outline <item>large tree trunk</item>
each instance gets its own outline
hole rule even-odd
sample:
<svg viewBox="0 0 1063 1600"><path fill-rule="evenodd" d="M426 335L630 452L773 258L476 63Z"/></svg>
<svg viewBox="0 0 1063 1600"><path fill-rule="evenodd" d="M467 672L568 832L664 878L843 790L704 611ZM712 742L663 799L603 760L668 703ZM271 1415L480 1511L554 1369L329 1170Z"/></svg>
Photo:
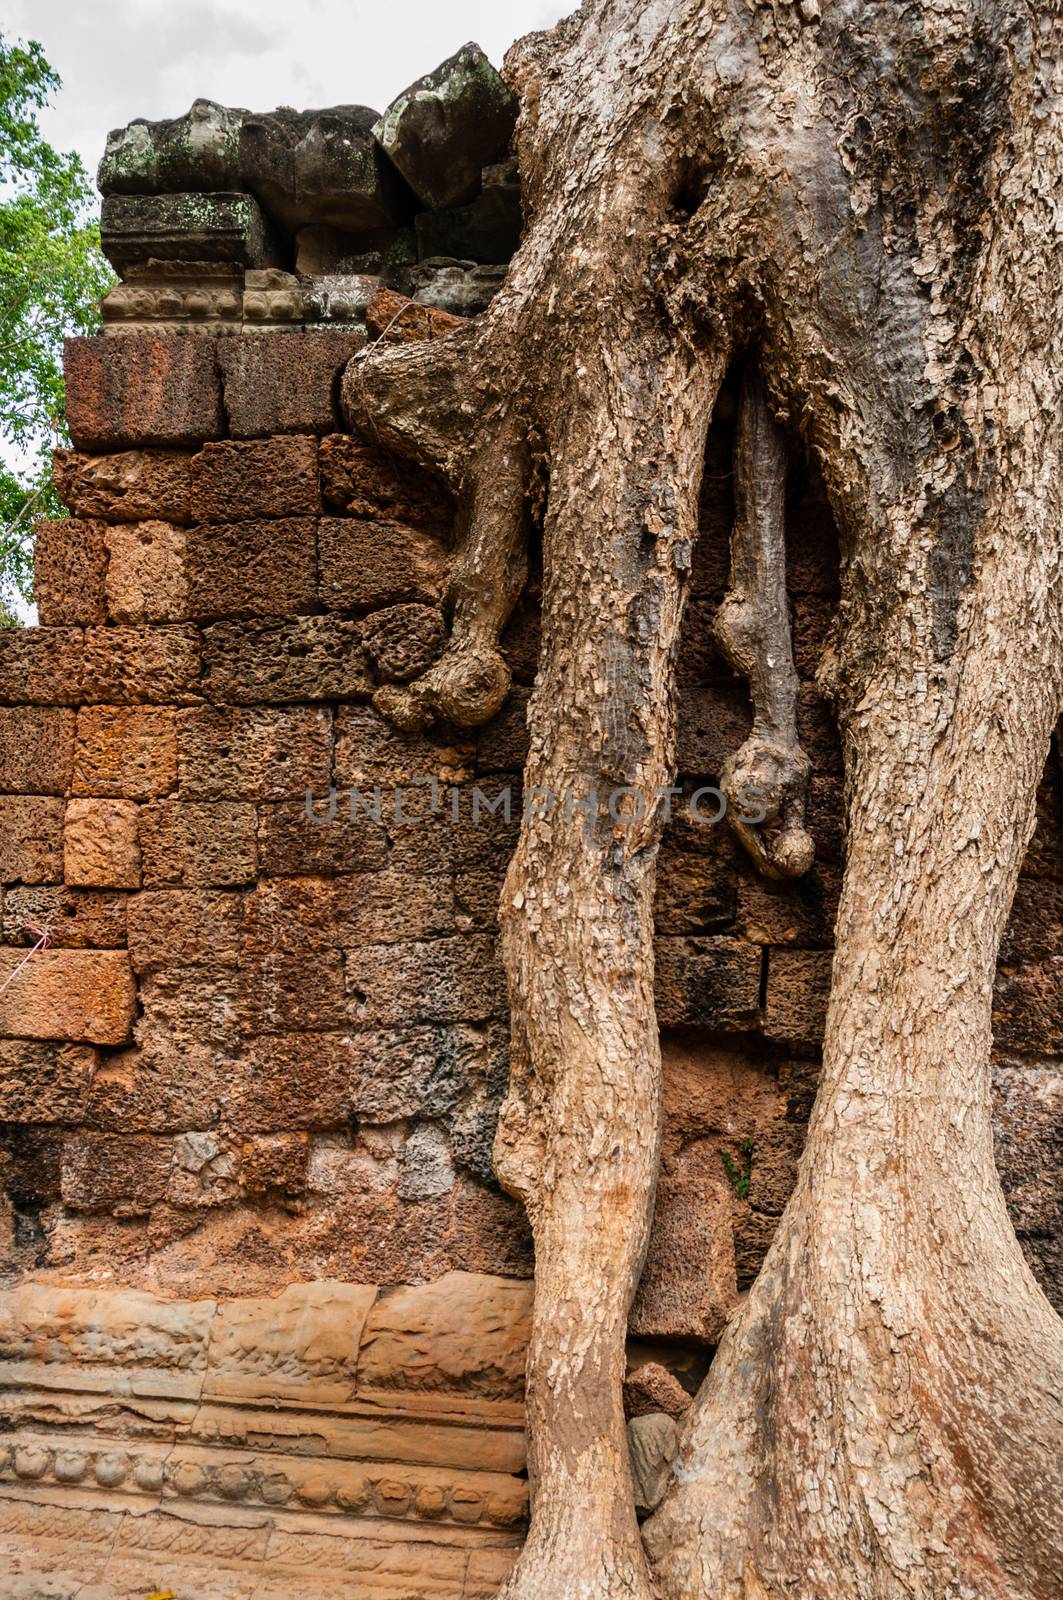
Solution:
<svg viewBox="0 0 1063 1600"><path fill-rule="evenodd" d="M529 782L553 793L551 814L527 816L501 908L514 1018L514 1073L495 1151L500 1177L527 1202L537 1242L536 1304L527 1387L534 1524L506 1600L645 1600L645 1596L810 1600L1048 1600L1063 1583L1052 1519L1063 1495L1063 1338L1008 1225L992 1162L988 1093L991 978L1063 683L1060 496L1060 121L1051 93L1061 21L1005 0L760 7L749 0L590 0L575 19L516 48L508 65L525 104L518 141L530 226L505 288L480 325L427 347L371 350L347 378L348 407L388 442L447 473L465 507L469 530L454 581L452 647L421 684L382 708L411 727L440 714L474 723L492 714L506 686L496 640L517 587L526 488L544 503L544 651L532 707ZM635 1526L620 1403L625 1319L647 1234L659 1131L658 1052L652 1002L651 907L655 858L671 764L672 656L683 604L706 419L731 350L754 344L771 399L818 455L846 546L834 689L846 746L850 837L824 1073L798 1185L757 1286L726 1336L689 1423L671 1492L647 1530L651 1581ZM766 659L749 662L764 747L782 748L784 843L759 850L767 868L802 870L803 759L790 738L787 694ZM778 580L769 575L759 648L778 642Z"/></svg>

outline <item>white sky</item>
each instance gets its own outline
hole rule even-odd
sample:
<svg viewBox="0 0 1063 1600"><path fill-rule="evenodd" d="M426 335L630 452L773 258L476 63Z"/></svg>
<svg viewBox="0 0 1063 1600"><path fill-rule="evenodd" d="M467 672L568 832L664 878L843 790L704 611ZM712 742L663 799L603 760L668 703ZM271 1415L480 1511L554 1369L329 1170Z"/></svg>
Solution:
<svg viewBox="0 0 1063 1600"><path fill-rule="evenodd" d="M577 0L0 0L0 28L4 33L39 39L64 85L56 105L40 118L48 139L62 149L76 149L93 177L109 131L141 116L153 119L183 114L197 96L264 112L284 103L303 110L346 102L384 108L397 93L473 38L498 66L510 43L525 32L550 25L577 8Z"/></svg>

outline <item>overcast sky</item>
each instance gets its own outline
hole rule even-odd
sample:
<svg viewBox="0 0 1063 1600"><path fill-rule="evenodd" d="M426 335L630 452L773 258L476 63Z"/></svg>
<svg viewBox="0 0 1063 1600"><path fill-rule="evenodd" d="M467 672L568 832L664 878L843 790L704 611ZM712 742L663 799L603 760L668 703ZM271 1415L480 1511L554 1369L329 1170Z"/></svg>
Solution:
<svg viewBox="0 0 1063 1600"><path fill-rule="evenodd" d="M64 85L56 105L40 119L51 143L78 151L93 176L109 130L140 116L152 119L180 115L200 96L262 112L284 104L306 109L354 102L383 109L401 89L473 38L498 66L511 41L532 29L546 27L577 8L577 0L0 0L0 25L4 33L39 39Z"/></svg>

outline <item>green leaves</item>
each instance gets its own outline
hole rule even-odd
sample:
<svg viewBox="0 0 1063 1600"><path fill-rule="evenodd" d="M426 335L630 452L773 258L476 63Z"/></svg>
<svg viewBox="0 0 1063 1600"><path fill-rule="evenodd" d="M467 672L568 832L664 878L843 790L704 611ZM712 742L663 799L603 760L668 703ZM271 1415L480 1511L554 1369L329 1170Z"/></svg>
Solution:
<svg viewBox="0 0 1063 1600"><path fill-rule="evenodd" d="M0 611L9 613L15 596L32 599L32 527L38 518L63 513L50 483L50 450L67 439L63 414L62 344L65 335L98 331L100 301L115 280L100 251L93 190L78 155L58 152L44 140L35 115L61 86L37 42L13 42L0 33L0 444Z"/></svg>

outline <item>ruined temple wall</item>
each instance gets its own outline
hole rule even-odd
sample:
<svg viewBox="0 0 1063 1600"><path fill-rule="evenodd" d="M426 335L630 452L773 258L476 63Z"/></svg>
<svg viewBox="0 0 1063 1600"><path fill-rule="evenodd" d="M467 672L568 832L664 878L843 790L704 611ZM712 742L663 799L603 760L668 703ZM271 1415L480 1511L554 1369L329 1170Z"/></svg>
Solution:
<svg viewBox="0 0 1063 1600"><path fill-rule="evenodd" d="M491 1594L512 1558L526 1514L520 1399L533 1258L524 1217L493 1181L489 1148L506 1074L507 1016L494 913L519 818L526 703L538 655L536 574L504 640L515 683L504 711L481 732L402 736L373 710L375 688L420 672L441 647L453 512L441 487L343 432L337 381L361 334L321 331L139 335L72 341L66 362L73 451L58 453L57 480L72 517L42 528L37 551L41 627L0 636L0 921L0 1104L7 1239L0 1325L8 1445L0 1449L0 1560L11 1574L67 1571L73 1549L87 1548L105 1594L136 1593L152 1550L177 1564L192 1595L289 1594L331 1582L395 1596ZM697 818L678 800L658 872L657 980L669 1112L655 1230L632 1319L630 1409L680 1409L759 1264L792 1184L816 1077L842 859L841 751L813 679L837 598L839 554L816 481L795 465L786 512L802 741L811 759L816 867L799 884L765 885L703 796ZM1014 1219L1042 1285L1063 1304L1059 1123L1063 1045L1063 792L1054 758L1003 954L996 1006L998 1155ZM687 796L710 785L749 729L748 698L711 646L710 623L727 582L734 396L725 389L710 440L690 607L679 656L679 781ZM510 789L514 814L474 809L474 789L493 801ZM308 789L324 815L336 790L334 821L306 817ZM345 809L356 786L381 816Z"/></svg>

